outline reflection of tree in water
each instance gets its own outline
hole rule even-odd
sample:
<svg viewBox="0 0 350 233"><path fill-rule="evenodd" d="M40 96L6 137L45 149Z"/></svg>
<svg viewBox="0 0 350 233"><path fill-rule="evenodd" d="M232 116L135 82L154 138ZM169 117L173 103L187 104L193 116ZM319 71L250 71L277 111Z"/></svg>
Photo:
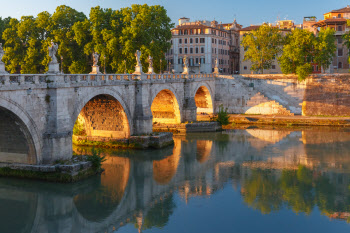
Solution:
<svg viewBox="0 0 350 233"><path fill-rule="evenodd" d="M265 214L272 212L270 211L275 211L279 210L282 204L281 196L282 194L279 188L279 183L275 176L271 171L267 170L253 170L251 176L246 180L242 186L242 193L244 200L247 204L255 209L259 210Z"/></svg>
<svg viewBox="0 0 350 233"><path fill-rule="evenodd" d="M169 218L172 214L176 206L173 200L173 196L172 194L156 204L148 211L144 217L143 225L142 226L142 230L150 229L154 227L161 228L165 227L167 224L169 220ZM135 227L137 228L139 227L137 223L135 223Z"/></svg>
<svg viewBox="0 0 350 233"><path fill-rule="evenodd" d="M343 189L342 193L336 193L335 185L332 184L326 173L321 175L303 166L299 166L298 170L283 170L282 174L277 170L269 170L255 169L251 170L251 174L243 181L242 188L242 193L245 203L249 206L260 211L265 214L267 214L273 211L277 211L282 207L284 203L296 213L302 213L310 214L315 206L319 208L321 212L328 216L332 217L332 214L340 212L350 212L350 195L349 188Z"/></svg>

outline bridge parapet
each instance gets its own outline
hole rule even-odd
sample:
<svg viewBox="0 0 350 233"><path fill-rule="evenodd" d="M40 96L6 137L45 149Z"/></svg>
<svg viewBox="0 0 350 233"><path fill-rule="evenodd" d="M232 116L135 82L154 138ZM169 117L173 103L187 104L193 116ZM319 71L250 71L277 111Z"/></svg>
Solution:
<svg viewBox="0 0 350 233"><path fill-rule="evenodd" d="M89 85L97 83L105 85L116 85L122 82L144 81L157 82L161 80L166 81L164 82L171 81L189 79L191 80L196 79L204 79L213 78L217 76L214 74L194 74L190 75L180 74L144 74L140 75L130 74L8 74L4 75L0 75L0 90L19 90L23 89L46 88L48 84L69 84L75 86L82 86Z"/></svg>

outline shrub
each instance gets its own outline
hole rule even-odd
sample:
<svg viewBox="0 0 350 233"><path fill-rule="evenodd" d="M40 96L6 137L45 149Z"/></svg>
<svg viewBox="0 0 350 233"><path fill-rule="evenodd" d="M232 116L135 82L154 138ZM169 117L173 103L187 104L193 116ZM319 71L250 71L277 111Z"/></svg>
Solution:
<svg viewBox="0 0 350 233"><path fill-rule="evenodd" d="M229 123L229 116L227 112L227 107L225 110L222 104L221 106L220 104L219 109L219 110L216 120L218 122L222 125L228 125Z"/></svg>

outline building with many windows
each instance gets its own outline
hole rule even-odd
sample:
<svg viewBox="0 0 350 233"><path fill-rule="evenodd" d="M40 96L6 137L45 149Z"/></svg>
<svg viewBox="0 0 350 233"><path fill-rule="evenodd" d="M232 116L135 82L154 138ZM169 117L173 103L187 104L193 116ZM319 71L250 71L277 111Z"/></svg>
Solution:
<svg viewBox="0 0 350 233"><path fill-rule="evenodd" d="M324 19L317 22L312 25L317 30L321 28L327 28L329 27L334 29L335 33L337 49L335 54L333 58L333 61L330 67L326 72L329 73L347 73L350 69L348 60L349 52L348 48L345 46L342 37L345 33L348 33L350 29L347 25L347 20L350 19L350 6L348 6L343 8L329 12L324 14Z"/></svg>
<svg viewBox="0 0 350 233"><path fill-rule="evenodd" d="M238 30L242 27L235 21L231 24L220 24L216 21L202 21L190 22L190 18L181 18L177 27L172 30L171 49L167 52L166 57L168 64L168 69L175 73L179 73L183 72L183 58L187 56L189 63L189 73L211 73L214 71L216 58L218 59L220 72L224 74L229 74L238 73L239 65L239 35Z"/></svg>

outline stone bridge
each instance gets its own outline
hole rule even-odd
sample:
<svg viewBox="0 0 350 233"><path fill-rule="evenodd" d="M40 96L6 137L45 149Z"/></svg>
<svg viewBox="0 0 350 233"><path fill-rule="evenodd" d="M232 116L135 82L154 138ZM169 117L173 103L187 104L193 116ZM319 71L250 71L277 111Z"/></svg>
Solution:
<svg viewBox="0 0 350 233"><path fill-rule="evenodd" d="M70 158L72 154L72 140L73 128L76 122L83 125L88 136L123 138L127 138L132 135L151 134L153 123L179 123L196 121L197 113L213 113L215 109L215 74L180 75L168 74L143 74L139 75L119 74L98 74L80 75L54 74L22 75L6 74L0 76L0 123L3 130L0 134L0 162L36 164L45 164L60 159Z"/></svg>

